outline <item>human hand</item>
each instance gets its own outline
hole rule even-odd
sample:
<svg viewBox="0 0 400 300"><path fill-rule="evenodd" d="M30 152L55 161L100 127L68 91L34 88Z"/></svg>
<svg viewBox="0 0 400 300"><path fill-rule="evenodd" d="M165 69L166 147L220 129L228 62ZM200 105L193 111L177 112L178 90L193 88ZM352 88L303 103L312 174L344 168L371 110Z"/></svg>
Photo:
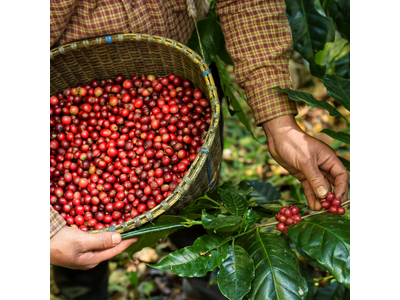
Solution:
<svg viewBox="0 0 400 300"><path fill-rule="evenodd" d="M90 269L96 266L101 262L111 258L119 254L132 244L136 242L139 239L136 237L128 239L122 241L120 234L115 232L107 232L90 234L82 231L79 229L65 226L56 234L50 239L50 264L64 267L72 269L78 269L85 270Z"/></svg>
<svg viewBox="0 0 400 300"><path fill-rule="evenodd" d="M323 198L331 191L330 184L334 185L334 190L335 196L343 202L347 200L348 192L348 182L349 176L347 171L333 150L327 145L303 132L296 122L293 115L286 115L263 123L262 125L267 136L269 149L272 156L280 165L301 182L309 207L313 210L321 210L322 206L316 197Z"/></svg>

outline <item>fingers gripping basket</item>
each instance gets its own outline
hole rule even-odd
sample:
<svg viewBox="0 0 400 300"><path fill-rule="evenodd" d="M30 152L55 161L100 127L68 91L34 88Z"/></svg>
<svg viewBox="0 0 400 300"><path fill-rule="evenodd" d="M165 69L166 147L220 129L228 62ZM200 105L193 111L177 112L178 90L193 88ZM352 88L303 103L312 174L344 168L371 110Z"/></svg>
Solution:
<svg viewBox="0 0 400 300"><path fill-rule="evenodd" d="M163 37L144 34L116 34L70 43L50 50L50 70L51 74L50 85L50 96L79 84L87 83L94 79L101 79L113 77L117 74L122 74L127 77L132 75L151 74L158 76L166 76L172 73L184 79L190 80L195 87L199 88L210 102L212 109L212 120L202 148L183 179L170 196L148 212L122 224L91 232L107 231L126 232L139 227L164 213L175 214L198 197L204 192L217 185L220 174L221 163L220 118L220 105L214 81L209 68L201 56L186 46L173 40Z"/></svg>

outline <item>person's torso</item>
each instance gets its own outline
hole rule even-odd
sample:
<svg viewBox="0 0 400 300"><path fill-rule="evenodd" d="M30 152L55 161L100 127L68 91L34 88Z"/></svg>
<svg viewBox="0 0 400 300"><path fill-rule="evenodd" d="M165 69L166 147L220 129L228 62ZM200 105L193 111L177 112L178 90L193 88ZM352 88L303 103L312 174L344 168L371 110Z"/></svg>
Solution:
<svg viewBox="0 0 400 300"><path fill-rule="evenodd" d="M72 0L56 3L51 3L51 24L50 33L58 27L56 26L65 28L55 44L53 45L61 45L69 42L108 34L123 33L143 33L164 36L178 41L182 43L186 43L194 27L194 21L189 16L187 11L186 0ZM198 20L204 18L206 14L206 5L204 0L194 0L198 15Z"/></svg>

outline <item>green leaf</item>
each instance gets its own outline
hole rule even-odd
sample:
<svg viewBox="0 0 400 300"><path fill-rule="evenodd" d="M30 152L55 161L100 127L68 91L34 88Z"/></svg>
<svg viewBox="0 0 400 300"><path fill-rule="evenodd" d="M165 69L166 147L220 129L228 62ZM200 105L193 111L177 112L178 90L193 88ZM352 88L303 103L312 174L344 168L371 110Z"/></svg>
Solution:
<svg viewBox="0 0 400 300"><path fill-rule="evenodd" d="M340 284L338 281L334 281L336 282L330 283L319 289L315 296L314 300L344 300L345 298L346 289L344 285Z"/></svg>
<svg viewBox="0 0 400 300"><path fill-rule="evenodd" d="M324 45L328 42L333 42L335 37L335 28L332 19L322 15L315 9L314 0L286 0L286 15L289 21L293 37L293 49L301 54L310 64L310 70L313 75L321 78L325 73L326 67L315 64L315 53L324 49Z"/></svg>
<svg viewBox="0 0 400 300"><path fill-rule="evenodd" d="M350 40L350 22L346 20L342 13L339 9L337 3L337 1L333 0L320 0L321 6L322 6L324 11L328 17L332 17L332 18L336 24L337 29L343 37L347 39L348 40ZM348 0L344 1L341 2L351 2ZM350 12L350 8L349 6L349 10Z"/></svg>
<svg viewBox="0 0 400 300"><path fill-rule="evenodd" d="M291 251L287 241L283 238L275 234L261 233L256 231L249 239L243 247L247 251L254 262L255 268L255 277L252 283L249 299L282 300L306 299L308 288L306 280L300 275L299 268L299 262L295 253Z"/></svg>
<svg viewBox="0 0 400 300"><path fill-rule="evenodd" d="M332 130L328 129L324 129L320 132L326 134L334 139L338 140L349 145L350 145L350 134L346 133L342 131L343 132L336 132Z"/></svg>
<svg viewBox="0 0 400 300"><path fill-rule="evenodd" d="M233 183L229 181L230 182L226 182L219 186L217 190L218 190L219 193L222 190L228 190L235 193L239 194L243 196L247 195L253 192L254 190L254 188L252 184L247 181L242 181L235 185L231 184Z"/></svg>
<svg viewBox="0 0 400 300"><path fill-rule="evenodd" d="M338 157L343 164L350 173L350 161L346 160L346 159L339 156Z"/></svg>
<svg viewBox="0 0 400 300"><path fill-rule="evenodd" d="M233 85L230 76L223 63L223 62L219 56L215 56L214 60L218 69L219 74L220 78L221 87L224 93L225 97L231 101L231 104L234 110L234 113L239 119L246 128L252 135L254 139L258 141L258 140L254 135L252 131L248 120L240 104L234 95L232 91L232 87Z"/></svg>
<svg viewBox="0 0 400 300"><path fill-rule="evenodd" d="M222 34L222 30L220 25L215 17L209 17L201 20L197 22L197 26L199 31L200 38L204 53L206 63L209 66L217 54L219 49L220 41ZM196 52L202 57L202 54L197 34L196 29L194 29L188 42L187 41L187 46Z"/></svg>
<svg viewBox="0 0 400 300"><path fill-rule="evenodd" d="M229 248L227 243L222 244L224 239L217 235L206 234L197 239L192 246L185 247L166 256L162 261L155 265L149 265L149 266L163 271L170 270L177 275L181 277L202 277L209 271L211 271L222 263L228 254ZM217 246L219 246L218 249L210 250Z"/></svg>
<svg viewBox="0 0 400 300"><path fill-rule="evenodd" d="M336 214L323 214L306 218L296 224L289 227L287 231L290 239L307 254L315 259L324 266L335 279L343 284L350 289L350 220L344 218Z"/></svg>
<svg viewBox="0 0 400 300"><path fill-rule="evenodd" d="M321 81L325 86L327 90L328 95L335 99L349 111L350 111L350 80L348 79L341 78L335 75L325 75L322 79Z"/></svg>
<svg viewBox="0 0 400 300"><path fill-rule="evenodd" d="M350 42L340 36L341 35L336 31L335 41L332 43L326 43L323 51L319 51L316 55L316 63L322 65L327 65L326 74L335 74L343 78L349 79L350 64L348 59L346 64L346 57L349 58L350 48ZM344 59L344 61L341 60Z"/></svg>
<svg viewBox="0 0 400 300"><path fill-rule="evenodd" d="M235 244L234 247L230 246L228 255L220 267L217 277L218 282L218 286L224 296L231 300L240 300L251 290L251 283L255 275L254 268L254 264L248 253L241 247Z"/></svg>
<svg viewBox="0 0 400 300"><path fill-rule="evenodd" d="M235 216L242 216L246 211L248 207L248 203L245 198L241 195L237 193L229 191L230 190L219 190L219 193L222 199L225 208Z"/></svg>
<svg viewBox="0 0 400 300"><path fill-rule="evenodd" d="M217 205L205 197L203 196L204 197L200 197L195 200L187 206L181 211L180 210L179 215L186 216L190 214L196 213L200 213L203 209L212 209L216 207Z"/></svg>
<svg viewBox="0 0 400 300"><path fill-rule="evenodd" d="M217 54L220 59L226 64L229 65L233 65L233 62L229 55L229 54L226 49L225 45L225 43L226 45L224 36L222 33L222 37L220 41L219 49Z"/></svg>
<svg viewBox="0 0 400 300"><path fill-rule="evenodd" d="M130 271L128 274L129 280L132 286L137 287L139 283L139 279L137 273L133 271Z"/></svg>
<svg viewBox="0 0 400 300"><path fill-rule="evenodd" d="M306 267L301 264L299 264L300 268L300 273L303 278L307 281L308 288L308 292L306 300L313 300L316 293L317 293L318 289L318 288L314 283L314 278L310 272Z"/></svg>
<svg viewBox="0 0 400 300"><path fill-rule="evenodd" d="M214 17L218 18L218 15L216 13L216 2L213 0L211 0L209 3L209 12L207 13L207 17Z"/></svg>
<svg viewBox="0 0 400 300"><path fill-rule="evenodd" d="M301 211L305 210L305 209L307 206L307 204L303 203L293 200L275 200L266 204L260 205L260 206L269 211L278 212L280 211L283 206L287 206L288 207L291 205L296 205L299 209Z"/></svg>
<svg viewBox="0 0 400 300"><path fill-rule="evenodd" d="M348 53L348 54L342 57L335 62L335 74L340 77L347 79L350 79L350 53Z"/></svg>
<svg viewBox="0 0 400 300"><path fill-rule="evenodd" d="M145 296L150 297L151 293L156 286L154 282L150 281L145 281L141 282L138 288L139 292L144 295L147 295Z"/></svg>
<svg viewBox="0 0 400 300"><path fill-rule="evenodd" d="M346 24L350 25L350 0L336 0L337 6L339 11L342 15L343 16L343 20Z"/></svg>
<svg viewBox="0 0 400 300"><path fill-rule="evenodd" d="M254 191L249 195L246 197L251 201L255 200L257 204L265 204L271 201L281 199L282 197L281 193L278 188L268 183L256 180L249 180L248 183L254 187Z"/></svg>
<svg viewBox="0 0 400 300"><path fill-rule="evenodd" d="M116 284L112 285L109 285L107 289L109 293L110 292L126 292L127 290L128 289L120 285Z"/></svg>
<svg viewBox="0 0 400 300"><path fill-rule="evenodd" d="M146 247L153 247L157 244L160 239L164 239L179 229L184 227L184 224L178 224L171 222L167 222L163 224L151 225L153 224L148 224L139 229L134 231L136 235L134 236L140 236L137 242L132 244L125 250L128 254L131 259L133 259L133 255L137 252ZM129 237L123 237L124 239Z"/></svg>
<svg viewBox="0 0 400 300"><path fill-rule="evenodd" d="M296 245L296 249L297 251L304 259L309 265L323 272L327 272L326 268L322 265L315 259L306 254L305 252L298 247Z"/></svg>
<svg viewBox="0 0 400 300"><path fill-rule="evenodd" d="M259 218L257 214L252 210L254 209L249 209L244 216L245 218L245 222L244 231L247 231L248 228L256 223Z"/></svg>
<svg viewBox="0 0 400 300"><path fill-rule="evenodd" d="M239 224L243 219L242 217L232 216L224 216L218 217L210 215L203 211L203 213L201 219L204 228L207 229L214 229L214 233L215 231L221 228L228 227L232 227L235 225Z"/></svg>
<svg viewBox="0 0 400 300"><path fill-rule="evenodd" d="M172 215L162 215L156 219L153 223L149 223L140 228L121 234L123 240L132 237L138 236L140 237L137 242L128 247L125 251L126 251L131 259L133 259L133 254L137 252L146 247L152 247L156 245L160 239L162 240L176 231L184 227L184 224L181 223L186 220L184 217Z"/></svg>
<svg viewBox="0 0 400 300"><path fill-rule="evenodd" d="M275 214L262 208L261 206L257 206L252 208L254 213L257 215L257 219L270 218L274 216Z"/></svg>
<svg viewBox="0 0 400 300"><path fill-rule="evenodd" d="M339 116L343 118L348 123L350 122L338 111L331 105L327 102L322 100L316 100L311 94L303 92L295 91L288 88L282 89L279 87L274 87L273 89L283 92L287 93L290 99L297 101L302 101L306 103L310 108L321 108L327 110L332 117L336 117Z"/></svg>

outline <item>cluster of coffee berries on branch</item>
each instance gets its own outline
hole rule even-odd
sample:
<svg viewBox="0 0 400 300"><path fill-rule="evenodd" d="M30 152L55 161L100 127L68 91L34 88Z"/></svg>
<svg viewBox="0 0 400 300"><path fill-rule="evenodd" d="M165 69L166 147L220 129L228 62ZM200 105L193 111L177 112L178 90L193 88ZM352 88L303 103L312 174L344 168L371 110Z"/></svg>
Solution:
<svg viewBox="0 0 400 300"><path fill-rule="evenodd" d="M341 206L342 204L340 200L335 197L334 193L330 192L331 193L328 193L324 199L320 199L320 202L323 208L328 209L330 213L336 213L340 215L342 215L345 213L345 209L342 207Z"/></svg>
<svg viewBox="0 0 400 300"><path fill-rule="evenodd" d="M50 203L71 226L85 230L97 230L129 221L151 209L168 197L182 180L200 150L211 121L211 108L209 102L192 83L172 74L166 77L157 77L153 75L135 75L127 79L122 75L117 75L114 79L94 80L89 84L81 84L50 97Z"/></svg>
<svg viewBox="0 0 400 300"><path fill-rule="evenodd" d="M291 225L295 224L301 220L301 217L297 214L299 214L299 209L294 205L290 205L289 207L285 206L282 207L280 211L275 217L275 219L279 222L277 225L277 229L280 231L284 231L287 235L287 228Z"/></svg>

